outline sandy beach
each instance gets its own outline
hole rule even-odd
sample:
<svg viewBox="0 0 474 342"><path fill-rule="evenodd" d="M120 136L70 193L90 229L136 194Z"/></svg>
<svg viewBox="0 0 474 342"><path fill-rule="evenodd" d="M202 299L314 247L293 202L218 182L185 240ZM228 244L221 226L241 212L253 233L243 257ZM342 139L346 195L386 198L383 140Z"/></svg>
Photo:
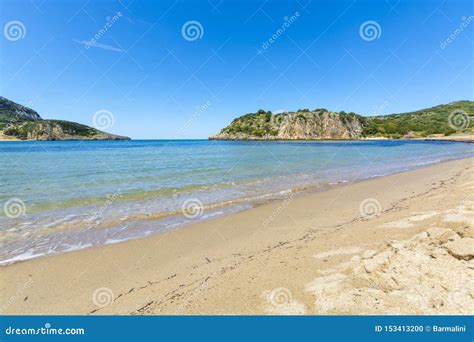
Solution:
<svg viewBox="0 0 474 342"><path fill-rule="evenodd" d="M248 210L192 225L185 228L141 239L21 262L0 268L0 308L3 314L120 314L124 315L177 314L411 314L474 314L474 291L471 285L474 280L474 158L450 161L420 169L355 183L337 186L326 191L288 196L285 200L271 202Z"/></svg>

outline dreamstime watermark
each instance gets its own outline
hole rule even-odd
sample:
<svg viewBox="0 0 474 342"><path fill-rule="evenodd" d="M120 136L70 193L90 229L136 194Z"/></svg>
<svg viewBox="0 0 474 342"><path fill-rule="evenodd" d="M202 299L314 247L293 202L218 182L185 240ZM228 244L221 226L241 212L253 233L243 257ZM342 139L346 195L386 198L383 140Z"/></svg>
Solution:
<svg viewBox="0 0 474 342"><path fill-rule="evenodd" d="M105 199L106 197L105 203L99 207L97 211L88 218L89 219L84 220L86 223L85 228L90 229L95 227L100 224L104 214L114 202L123 196L120 190L118 190L111 194L106 194ZM113 237L122 231L119 229L114 232L110 233L109 238Z"/></svg>
<svg viewBox="0 0 474 342"><path fill-rule="evenodd" d="M105 287L101 287L96 289L93 293L92 297L92 301L97 307L102 308L103 308L110 305L114 302L114 295L113 291L109 288Z"/></svg>
<svg viewBox="0 0 474 342"><path fill-rule="evenodd" d="M115 15L106 17L106 21L104 25L102 27L90 40L82 42L87 50L91 47L95 46L97 43L119 19L123 16L122 12L118 11Z"/></svg>
<svg viewBox="0 0 474 342"><path fill-rule="evenodd" d="M385 110L390 104L388 101L384 101L382 104L374 106L373 109L373 113L371 113L375 116L379 116L384 114L383 113Z"/></svg>
<svg viewBox="0 0 474 342"><path fill-rule="evenodd" d="M196 198L189 198L191 199L186 199L182 204L181 210L183 215L187 218L190 219L195 219L200 217L203 215L204 209L203 203L200 200Z"/></svg>
<svg viewBox="0 0 474 342"><path fill-rule="evenodd" d="M472 15L468 17L464 16L461 19L461 23L445 40L440 43L440 49L444 49L450 44L474 21L474 16Z"/></svg>
<svg viewBox="0 0 474 342"><path fill-rule="evenodd" d="M292 294L290 290L286 288L282 287L272 290L268 297L269 303L273 306L277 308L285 307L291 303L292 303Z"/></svg>
<svg viewBox="0 0 474 342"><path fill-rule="evenodd" d="M448 117L448 123L451 128L457 131L463 130L468 128L469 127L471 118L470 117L465 111L461 110L456 110L452 112L451 112L449 116Z"/></svg>
<svg viewBox="0 0 474 342"><path fill-rule="evenodd" d="M123 196L120 190L118 190L111 194L108 194L105 196L106 200L104 204L103 204L93 216L93 219L96 219L102 217L104 212L106 212L111 205L115 201Z"/></svg>
<svg viewBox="0 0 474 342"><path fill-rule="evenodd" d="M307 309L306 305L293 298L291 291L287 288L283 287L279 287L272 290L267 290L263 291L262 296L265 302L264 310L268 313L273 315L277 314L282 315L302 315L306 313Z"/></svg>
<svg viewBox="0 0 474 342"><path fill-rule="evenodd" d="M21 39L24 39L26 35L26 28L24 24L20 21L16 20L9 22L5 24L4 29L4 35L7 40L12 41L17 41Z"/></svg>
<svg viewBox="0 0 474 342"><path fill-rule="evenodd" d="M106 200L107 198L105 205L104 205L102 210L104 210L108 208L114 201L123 196L120 190L116 190L113 194L107 194L106 196Z"/></svg>
<svg viewBox="0 0 474 342"><path fill-rule="evenodd" d="M92 120L94 128L95 128L99 130L104 130L110 128L114 125L115 121L115 119L113 113L108 110L104 109L95 112L92 119Z"/></svg>
<svg viewBox="0 0 474 342"><path fill-rule="evenodd" d="M282 25L275 31L273 35L264 42L262 44L262 49L264 50L268 49L268 47L278 40L279 37L283 35L296 20L300 17L300 14L297 10L293 15L284 17L284 21Z"/></svg>
<svg viewBox="0 0 474 342"><path fill-rule="evenodd" d="M190 20L192 21L188 21L182 25L181 32L183 38L188 41L194 41L198 40L202 38L204 34L204 29L201 23L195 20Z"/></svg>
<svg viewBox="0 0 474 342"><path fill-rule="evenodd" d="M278 206L276 210L273 211L271 215L264 219L262 223L263 226L266 227L272 222L273 222L278 215L294 200L295 195L292 192L290 195L286 197L284 201Z"/></svg>
<svg viewBox="0 0 474 342"><path fill-rule="evenodd" d="M208 100L202 105L196 107L195 110L192 115L185 123L180 129L177 134L178 137L183 136L185 132L193 123L195 121L205 112L211 107L212 103L212 102Z"/></svg>
<svg viewBox="0 0 474 342"><path fill-rule="evenodd" d="M362 39L366 41L372 41L380 38L382 33L382 31L381 27L376 21L370 20L371 21L366 21L360 25L359 30L359 34Z"/></svg>
<svg viewBox="0 0 474 342"><path fill-rule="evenodd" d="M53 328L50 323L45 323L44 326L37 328L28 327L24 328L16 327L8 326L10 327L5 328L5 334L8 335L85 335L85 328Z"/></svg>
<svg viewBox="0 0 474 342"><path fill-rule="evenodd" d="M368 198L363 200L360 204L359 209L361 215L365 218L373 218L377 216L381 213L381 205L380 203L377 199L373 198Z"/></svg>
<svg viewBox="0 0 474 342"><path fill-rule="evenodd" d="M26 214L26 206L24 202L21 199L17 198L12 198L10 199L4 203L4 212L7 217L12 218L17 218L21 216L25 216Z"/></svg>
<svg viewBox="0 0 474 342"><path fill-rule="evenodd" d="M28 278L28 280L26 281L18 287L15 293L11 296L9 298L2 306L0 309L0 314L2 314L15 302L21 297L22 297L27 289L33 285L34 281L32 278Z"/></svg>

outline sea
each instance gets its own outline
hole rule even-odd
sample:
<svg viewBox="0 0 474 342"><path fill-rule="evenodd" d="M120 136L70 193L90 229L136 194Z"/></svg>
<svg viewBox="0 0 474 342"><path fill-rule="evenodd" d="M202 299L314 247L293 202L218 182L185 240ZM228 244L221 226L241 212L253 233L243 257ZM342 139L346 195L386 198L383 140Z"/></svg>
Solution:
<svg viewBox="0 0 474 342"><path fill-rule="evenodd" d="M474 156L474 144L437 141L378 140L374 141L219 141L197 140L132 140L128 141L66 141L0 142L0 266L41 256L55 254L143 237L181 228L193 223L244 210L265 202L286 198L302 191L319 191L342 184L419 168L449 160Z"/></svg>

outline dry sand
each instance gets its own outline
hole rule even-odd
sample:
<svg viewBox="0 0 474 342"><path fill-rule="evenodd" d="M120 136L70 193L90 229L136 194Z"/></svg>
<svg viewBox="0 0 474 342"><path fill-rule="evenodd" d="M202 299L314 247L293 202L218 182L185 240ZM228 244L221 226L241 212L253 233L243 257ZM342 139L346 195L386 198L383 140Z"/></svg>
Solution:
<svg viewBox="0 0 474 342"><path fill-rule="evenodd" d="M303 194L267 204L242 212L200 223L175 231L133 241L31 260L0 268L0 309L7 314L323 314L474 314L474 190L474 158L447 162L422 169L337 187L323 192Z"/></svg>
<svg viewBox="0 0 474 342"><path fill-rule="evenodd" d="M470 133L465 133L467 134L457 134L449 136L444 136L440 135L436 136L431 136L426 138L420 139L423 140L428 140L449 141L453 141L470 143L474 143L474 134Z"/></svg>

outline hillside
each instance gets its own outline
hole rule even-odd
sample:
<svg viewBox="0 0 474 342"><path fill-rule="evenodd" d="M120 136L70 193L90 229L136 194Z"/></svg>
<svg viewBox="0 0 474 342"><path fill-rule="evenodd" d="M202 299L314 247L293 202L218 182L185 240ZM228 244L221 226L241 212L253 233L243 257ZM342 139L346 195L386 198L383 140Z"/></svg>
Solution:
<svg viewBox="0 0 474 342"><path fill-rule="evenodd" d="M221 139L225 140L242 139L256 140L295 139L357 139L361 134L363 129L361 117L352 113L351 114L335 113L329 112L323 109L313 111L303 110L291 113L274 114L261 110L254 114L247 114L236 119L219 133L210 139Z"/></svg>
<svg viewBox="0 0 474 342"><path fill-rule="evenodd" d="M14 102L3 97L0 97L0 139L5 140L127 140L131 138L107 133L85 125L73 122L60 120L50 120L44 119L34 110Z"/></svg>
<svg viewBox="0 0 474 342"><path fill-rule="evenodd" d="M0 96L0 124L8 122L16 119L16 122L30 120L40 120L42 119L39 114L35 111L29 108L9 100L5 98Z"/></svg>
<svg viewBox="0 0 474 342"><path fill-rule="evenodd" d="M459 132L473 133L474 124L474 101L458 101L444 105L439 105L434 107L412 112L371 117L367 118L364 130L364 136L395 136L393 137L413 136L426 137L434 135L440 135L449 136Z"/></svg>
<svg viewBox="0 0 474 342"><path fill-rule="evenodd" d="M354 113L336 112L331 112L325 109L318 109L311 111L307 109L302 109L295 112L287 112L279 114L273 114L268 111L260 110L256 113L250 113L233 120L231 124L209 139L222 140L307 140L330 139L397 138L415 138L444 137L456 134L474 134L474 101L458 101L446 105L442 105L413 112L369 117L359 115Z"/></svg>

